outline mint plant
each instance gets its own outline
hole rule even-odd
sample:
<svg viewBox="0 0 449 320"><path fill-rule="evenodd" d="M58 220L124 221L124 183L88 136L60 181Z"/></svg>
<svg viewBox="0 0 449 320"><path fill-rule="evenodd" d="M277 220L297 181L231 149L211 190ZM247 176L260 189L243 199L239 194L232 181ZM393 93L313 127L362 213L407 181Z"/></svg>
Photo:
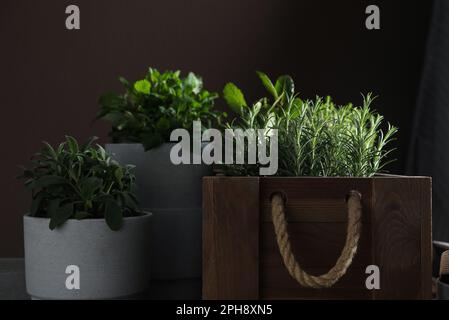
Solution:
<svg viewBox="0 0 449 320"><path fill-rule="evenodd" d="M45 142L43 149L32 157L30 168L23 168L23 173L18 177L24 180L24 184L32 193L32 201L29 215L35 217L50 218L49 229L54 229L62 225L69 219L85 219L104 218L108 226L113 230L120 229L123 217L136 216L142 214L138 211L136 198L132 190L135 178L131 171L133 166L121 166L110 157L100 145L92 145L96 138L91 138L87 143L80 145L73 137L67 136L65 141L55 148Z"/></svg>
<svg viewBox="0 0 449 320"><path fill-rule="evenodd" d="M382 128L383 117L370 109L374 99L371 94L364 96L362 106L356 107L350 103L342 106L335 105L330 97L304 101L297 96L292 78L287 75L281 76L273 83L266 74L258 72L258 76L269 93L270 97L264 97L249 106L246 101L240 89L232 83L228 83L223 90L224 97L231 109L238 114L237 119L225 125L226 128L237 129L265 129L265 139L270 139L272 129L278 129L278 143L279 167L277 175L286 176L345 176L368 177L380 172L390 162L385 160L393 150L386 147L392 140L398 129L388 123L385 129ZM257 175L259 164L253 165L223 165L225 173L232 175Z"/></svg>
<svg viewBox="0 0 449 320"><path fill-rule="evenodd" d="M125 90L123 94L107 93L102 96L99 101L101 108L96 118L105 120L113 124L110 133L113 142L131 142L142 143L146 150L156 147L163 143L168 142L171 131L177 128L192 129L192 122L199 119L205 128L209 128L215 123L219 123L226 114L213 110L214 101L218 98L218 94L204 90L202 79L193 73L189 73L186 78L181 77L180 71L169 71L162 73L155 69L151 68L143 79L131 83L123 78L119 78Z"/></svg>

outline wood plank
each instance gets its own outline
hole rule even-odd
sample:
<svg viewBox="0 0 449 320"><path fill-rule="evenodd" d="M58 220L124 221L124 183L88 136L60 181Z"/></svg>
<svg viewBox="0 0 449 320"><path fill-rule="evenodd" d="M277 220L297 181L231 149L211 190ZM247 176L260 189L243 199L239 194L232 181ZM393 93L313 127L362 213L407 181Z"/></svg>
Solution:
<svg viewBox="0 0 449 320"><path fill-rule="evenodd" d="M287 222L327 222L331 223L338 222L347 222L347 212L345 199L323 199L319 201L315 199L289 199L287 206L286 204ZM271 201L268 199L262 202L262 213L264 222L269 222L272 220L271 215Z"/></svg>
<svg viewBox="0 0 449 320"><path fill-rule="evenodd" d="M380 299L431 299L431 225L430 182L429 178L418 178L380 177L373 180L374 188L374 203L372 220L373 228L373 262L380 267L380 290L375 290L375 298Z"/></svg>
<svg viewBox="0 0 449 320"><path fill-rule="evenodd" d="M242 178L216 177L204 177L203 182L203 299L259 299L259 178L255 177Z"/></svg>
<svg viewBox="0 0 449 320"><path fill-rule="evenodd" d="M345 198L335 199L304 199L292 198L290 197L285 207L287 219L288 222L317 222L338 223L347 222L347 207ZM271 201L268 199L264 199L261 203L262 218L264 222L269 222L272 220L271 215ZM369 223L369 217L362 214L362 223Z"/></svg>
<svg viewBox="0 0 449 320"><path fill-rule="evenodd" d="M373 295L365 286L365 269L372 261L371 239L372 179L362 178L299 178L261 178L261 204L264 220L261 231L262 244L261 253L261 292L263 298L310 299L371 299ZM350 190L358 190L362 195L362 231L358 251L354 258L353 263L346 273L331 289L314 289L301 287L288 273L284 265L278 249L272 224L269 217L271 213L271 195L275 192L282 192L287 198L286 213L290 222L288 228L295 257L304 269L311 274L316 275L326 273L336 262L344 245L346 234L347 219L346 196Z"/></svg>
<svg viewBox="0 0 449 320"><path fill-rule="evenodd" d="M261 201L268 201L274 192L282 192L287 195L288 201L291 199L315 199L319 201L333 199L341 200L345 198L350 190L358 190L362 195L366 202L371 198L371 188L372 178L331 177L262 177L261 180Z"/></svg>
<svg viewBox="0 0 449 320"><path fill-rule="evenodd" d="M284 266L271 266L266 268L266 271L272 273L273 277L261 278L261 288L267 292L271 288L275 288L296 289L298 298L303 294L308 295L311 291L315 291L318 289L306 288L303 287L290 276ZM364 266L355 266L351 265L346 274L331 288L317 290L327 293L329 293L335 290L348 289L353 291L357 290L361 292L366 291L365 284L366 275ZM320 275L328 272L329 268L325 267L316 267L312 268L307 268L307 272L314 275Z"/></svg>
<svg viewBox="0 0 449 320"><path fill-rule="evenodd" d="M309 223L293 223L288 226L293 251L297 260L304 269L311 267L320 267L331 268L337 260L344 246L346 235L346 223ZM272 223L263 223L261 229L261 263L268 265L283 265L276 240L274 230ZM371 253L370 249L371 245L371 239L370 234L371 226L363 225L357 255L354 257L353 264L366 267L371 262Z"/></svg>

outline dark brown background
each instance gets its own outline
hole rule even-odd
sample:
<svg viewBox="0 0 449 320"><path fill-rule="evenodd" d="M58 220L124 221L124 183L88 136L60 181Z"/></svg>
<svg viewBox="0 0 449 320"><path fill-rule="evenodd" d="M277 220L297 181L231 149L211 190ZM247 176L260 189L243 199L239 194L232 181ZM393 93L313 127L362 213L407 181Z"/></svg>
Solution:
<svg viewBox="0 0 449 320"><path fill-rule="evenodd" d="M400 127L398 160L390 170L401 174L405 166L409 134L420 74L431 2L424 0L417 4L405 1L229 0L126 0L79 0L73 1L51 0L3 0L0 5L0 96L2 116L1 131L2 143L0 192L2 196L0 227L0 256L19 256L23 254L21 217L28 207L29 195L15 178L18 171L16 166L24 163L40 146L41 140L57 143L68 133L82 139L95 134L106 141L108 127L101 123L92 125L91 120L97 112L97 99L102 92L120 88L117 78L119 74L132 79L141 77L149 66L197 72L202 75L208 89L220 91L226 81L234 81L254 98L263 92L254 71L262 70L273 76L288 72L293 76L303 97L313 98L315 94L333 96L337 102L360 101L360 93L373 92L380 95L375 107L391 122ZM381 31L369 31L364 28L365 9L368 4L378 4L381 10ZM81 11L81 31L65 30L65 7L70 4L78 4Z"/></svg>

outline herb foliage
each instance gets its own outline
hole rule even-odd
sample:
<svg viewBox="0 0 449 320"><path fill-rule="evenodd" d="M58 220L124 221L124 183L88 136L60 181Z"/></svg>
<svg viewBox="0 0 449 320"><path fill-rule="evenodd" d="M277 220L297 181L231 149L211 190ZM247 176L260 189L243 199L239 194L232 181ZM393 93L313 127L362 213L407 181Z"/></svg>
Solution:
<svg viewBox="0 0 449 320"><path fill-rule="evenodd" d="M295 90L294 80L288 75L281 76L273 83L265 73L257 72L259 78L271 96L262 98L251 105L248 105L242 92L234 83L228 83L223 90L224 97L230 108L239 115L234 121L226 123L225 127L231 129L264 129L265 134L263 138L267 140L271 138L273 129L278 129L278 145L279 167L277 175L286 176L338 176L369 177L380 172L391 161L386 161L387 156L394 150L386 148L398 129L388 123L385 130L383 126L383 117L372 110L371 106L374 99L371 93L363 97L362 106L354 106L350 103L345 105L336 105L330 97L323 98L317 97L313 100L301 100ZM260 164L253 165L243 164L241 165L223 165L223 170L230 175L258 175Z"/></svg>
<svg viewBox="0 0 449 320"><path fill-rule="evenodd" d="M215 101L219 94L204 90L202 78L191 72L183 79L179 71L167 71L162 73L151 67L145 77L132 83L123 78L119 78L125 90L122 94L112 92L102 95L99 101L101 107L96 119L102 119L112 123L112 129L109 134L115 143L124 142L131 142L142 143L146 150L156 147L165 142L169 141L170 133L177 128L184 128L191 131L193 121L200 120L204 128L208 128L219 122L227 114L213 110Z"/></svg>
<svg viewBox="0 0 449 320"><path fill-rule="evenodd" d="M44 148L32 157L30 168L23 168L23 172L19 178L23 179L25 185L32 193L32 201L29 216L50 218L49 229L54 229L62 225L69 219L81 219L104 218L108 226L113 230L120 229L123 217L135 216L140 215L137 206L137 201L133 189L135 178L132 172L132 166L122 166L112 159L100 145L92 145L96 138L91 138L87 143L80 145L73 137L67 136L66 141L54 147L44 141Z"/></svg>

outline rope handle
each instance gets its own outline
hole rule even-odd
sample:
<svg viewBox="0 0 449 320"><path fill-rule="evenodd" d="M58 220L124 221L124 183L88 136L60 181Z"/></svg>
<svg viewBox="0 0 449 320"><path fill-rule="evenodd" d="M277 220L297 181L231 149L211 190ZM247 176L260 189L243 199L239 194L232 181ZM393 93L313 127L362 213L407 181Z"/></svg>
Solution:
<svg viewBox="0 0 449 320"><path fill-rule="evenodd" d="M292 251L290 239L287 227L284 199L281 193L275 193L272 197L271 201L272 207L272 218L278 246L285 266L290 274L298 283L304 287L315 288L328 288L332 286L344 275L351 264L357 250L361 231L361 216L362 212L361 195L358 191L353 190L348 193L347 199L348 219L346 241L341 253L335 265L325 274L318 276L311 275L304 271L296 260Z"/></svg>

